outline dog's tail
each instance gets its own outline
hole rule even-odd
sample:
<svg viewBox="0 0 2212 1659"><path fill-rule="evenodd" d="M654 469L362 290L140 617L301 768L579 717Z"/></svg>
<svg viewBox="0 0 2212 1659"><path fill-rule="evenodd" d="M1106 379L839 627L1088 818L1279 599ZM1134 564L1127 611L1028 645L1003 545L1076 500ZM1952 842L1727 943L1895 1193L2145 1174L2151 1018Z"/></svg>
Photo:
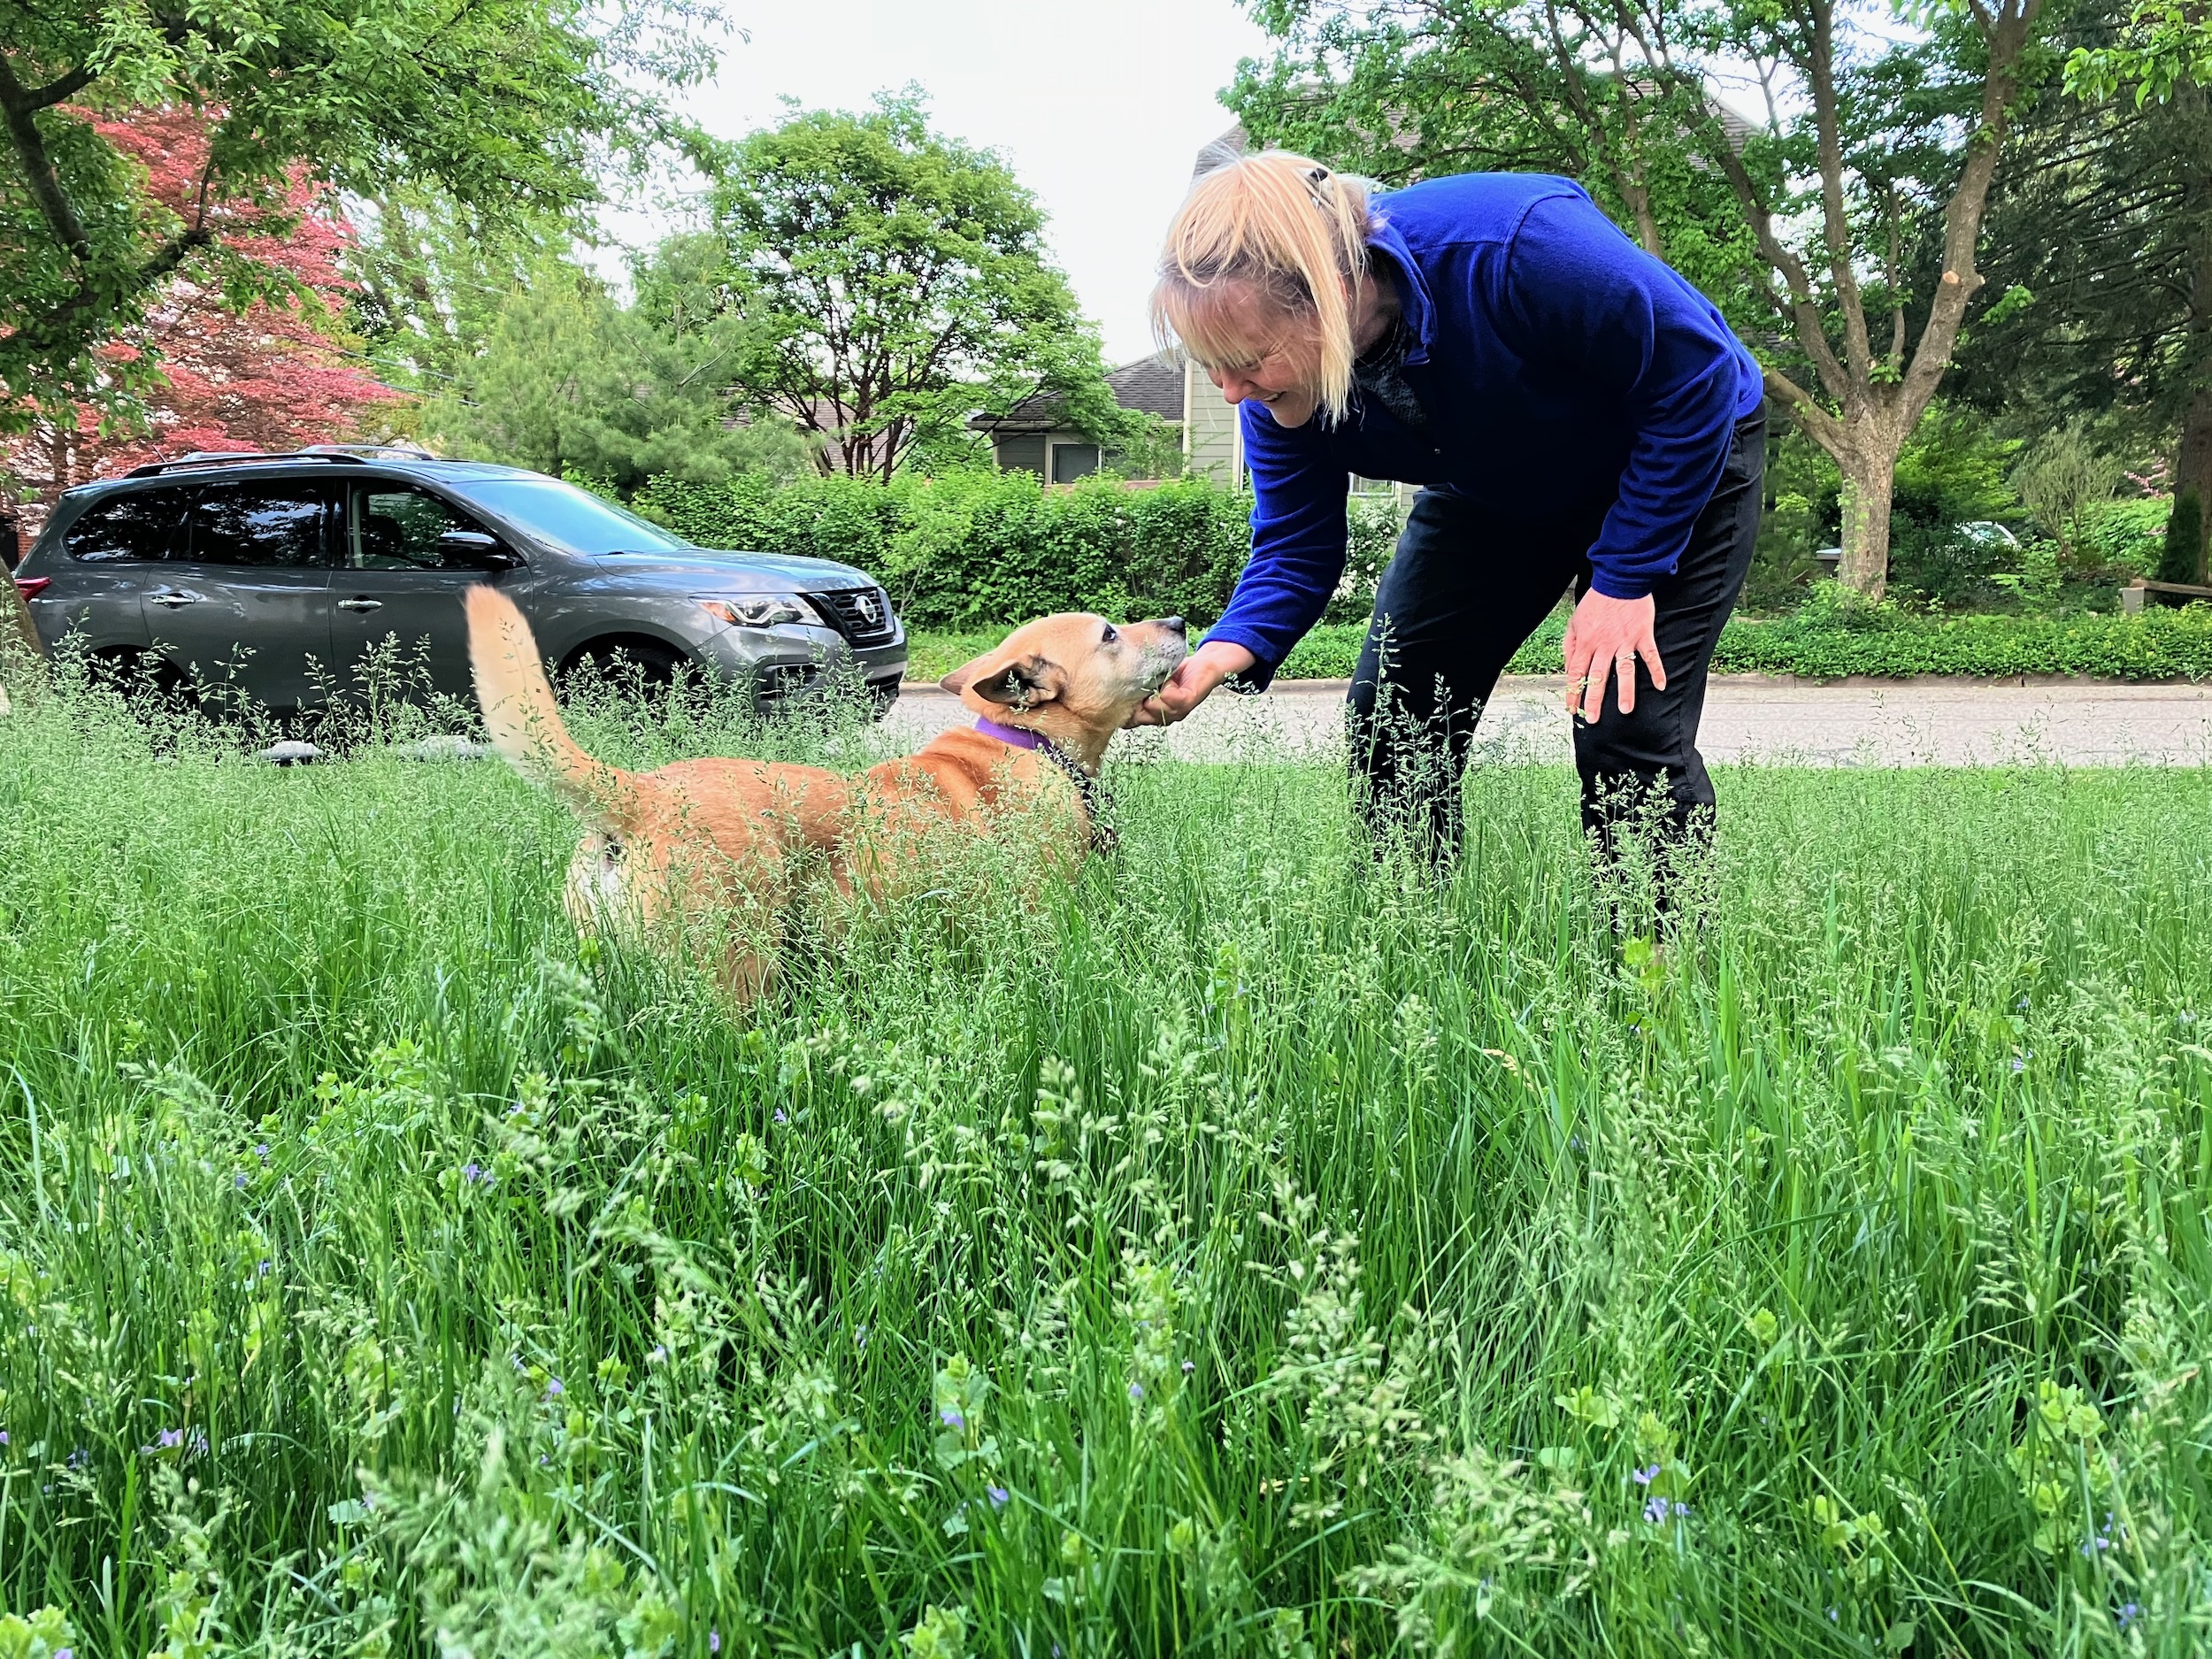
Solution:
<svg viewBox="0 0 2212 1659"><path fill-rule="evenodd" d="M488 585L477 584L465 590L471 663L479 702L494 748L525 777L549 788L592 827L607 832L628 830L639 803L636 778L592 757L577 745L565 726L529 626L511 600Z"/></svg>

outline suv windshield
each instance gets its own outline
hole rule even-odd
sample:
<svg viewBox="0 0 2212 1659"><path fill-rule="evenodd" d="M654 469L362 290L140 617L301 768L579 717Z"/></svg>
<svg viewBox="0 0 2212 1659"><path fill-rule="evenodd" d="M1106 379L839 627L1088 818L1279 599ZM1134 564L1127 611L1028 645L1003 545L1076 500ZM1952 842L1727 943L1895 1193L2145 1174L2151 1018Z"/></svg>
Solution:
<svg viewBox="0 0 2212 1659"><path fill-rule="evenodd" d="M553 480L502 479L473 484L468 497L508 518L541 539L574 554L593 556L630 552L667 552L690 549L691 544L634 513L573 486Z"/></svg>

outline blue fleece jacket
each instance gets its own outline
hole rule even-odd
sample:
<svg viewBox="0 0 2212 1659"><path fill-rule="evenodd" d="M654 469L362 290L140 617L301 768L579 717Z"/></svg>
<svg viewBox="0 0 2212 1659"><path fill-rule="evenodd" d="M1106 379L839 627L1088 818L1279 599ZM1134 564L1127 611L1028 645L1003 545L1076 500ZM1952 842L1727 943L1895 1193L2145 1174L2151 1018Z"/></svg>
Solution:
<svg viewBox="0 0 2212 1659"><path fill-rule="evenodd" d="M1253 553L1225 614L1206 637L1245 645L1261 665L1246 678L1262 683L1320 616L1341 577L1347 555L1348 474L1405 481L1470 496L1504 518L1534 520L1609 503L1590 556L1596 589L1617 598L1644 596L1673 570L1723 469L1734 423L1761 406L1762 373L1712 304L1679 275L1636 245L1570 180L1540 175L1473 173L1439 179L1377 197L1371 246L1389 259L1412 342L1402 373L1426 413L1425 426L1409 426L1372 398L1357 396L1344 422L1283 428L1256 400L1240 406L1245 453L1256 492ZM1511 557L1508 545L1476 556Z"/></svg>

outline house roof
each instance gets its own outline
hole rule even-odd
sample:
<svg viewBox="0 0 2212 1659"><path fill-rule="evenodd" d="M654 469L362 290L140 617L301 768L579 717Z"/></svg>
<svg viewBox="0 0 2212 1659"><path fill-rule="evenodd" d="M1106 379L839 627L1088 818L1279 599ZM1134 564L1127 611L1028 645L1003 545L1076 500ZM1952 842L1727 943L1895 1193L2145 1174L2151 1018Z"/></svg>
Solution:
<svg viewBox="0 0 2212 1659"><path fill-rule="evenodd" d="M1180 354L1171 350L1148 356L1111 371L1105 379L1120 407L1179 423L1183 417L1183 367ZM967 422L972 430L1011 433L1048 432L1063 426L1062 401L1056 394L1041 394L1015 403L1004 416L975 415Z"/></svg>

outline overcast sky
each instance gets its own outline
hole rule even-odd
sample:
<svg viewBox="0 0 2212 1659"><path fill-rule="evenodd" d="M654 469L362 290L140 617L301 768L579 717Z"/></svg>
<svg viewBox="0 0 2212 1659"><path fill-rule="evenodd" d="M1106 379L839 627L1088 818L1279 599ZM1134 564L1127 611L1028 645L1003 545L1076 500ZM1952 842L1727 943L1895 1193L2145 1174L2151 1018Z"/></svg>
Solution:
<svg viewBox="0 0 2212 1659"><path fill-rule="evenodd" d="M939 130L1002 151L1049 215L1051 245L1087 314L1102 326L1110 364L1126 362L1152 349L1143 304L1165 224L1186 190L1196 150L1233 124L1217 99L1241 57L1262 53L1265 40L1230 0L1116 0L1086 4L1051 0L742 0L729 10L751 39L728 42L718 81L687 100L690 112L719 136L734 137L781 118L780 96L796 96L806 107L861 109L876 91L918 83ZM669 223L658 213L632 210L610 216L610 228L625 240L649 241Z"/></svg>

